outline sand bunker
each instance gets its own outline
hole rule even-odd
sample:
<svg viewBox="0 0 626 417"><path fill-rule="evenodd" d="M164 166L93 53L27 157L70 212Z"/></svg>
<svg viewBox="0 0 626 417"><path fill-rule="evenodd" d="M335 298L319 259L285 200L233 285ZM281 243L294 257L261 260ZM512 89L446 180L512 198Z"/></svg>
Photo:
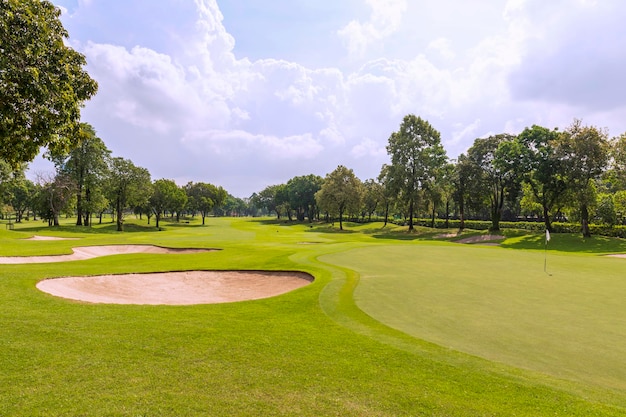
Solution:
<svg viewBox="0 0 626 417"><path fill-rule="evenodd" d="M482 235L465 238L459 240L453 241L456 243L464 243L468 244L473 243L479 243L489 241L500 240L505 239L505 236L498 235L494 235L488 234L490 235Z"/></svg>
<svg viewBox="0 0 626 417"><path fill-rule="evenodd" d="M96 303L159 305L187 305L231 302L267 298L288 292L309 284L314 279L311 275L299 272L224 271L188 271L182 272L93 276L87 277L70 277L49 279L38 282L37 288L52 295L70 299Z"/></svg>
<svg viewBox="0 0 626 417"><path fill-rule="evenodd" d="M25 240L47 241L66 240L77 240L80 238L66 238L62 237L46 236L34 235L34 236L24 239Z"/></svg>
<svg viewBox="0 0 626 417"><path fill-rule="evenodd" d="M145 253L157 254L188 253L196 253L212 251L215 249L189 249L167 248L151 245L108 245L106 246L90 246L73 248L73 253L68 255L27 256L23 257L18 256L0 257L0 264L46 263L51 262L60 262L89 259L102 256L122 254Z"/></svg>

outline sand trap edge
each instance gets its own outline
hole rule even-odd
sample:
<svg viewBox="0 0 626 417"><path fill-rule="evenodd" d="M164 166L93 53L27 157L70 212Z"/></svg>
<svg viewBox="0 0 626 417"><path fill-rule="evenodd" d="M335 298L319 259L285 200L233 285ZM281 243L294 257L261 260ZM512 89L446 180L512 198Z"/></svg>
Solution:
<svg viewBox="0 0 626 417"><path fill-rule="evenodd" d="M290 292L314 282L315 278L309 273L298 271L236 270L194 270L192 271L178 271L85 276L77 277L59 277L44 279L36 284L37 289L57 297L81 302L101 304L163 305L189 305L226 303L269 298Z"/></svg>

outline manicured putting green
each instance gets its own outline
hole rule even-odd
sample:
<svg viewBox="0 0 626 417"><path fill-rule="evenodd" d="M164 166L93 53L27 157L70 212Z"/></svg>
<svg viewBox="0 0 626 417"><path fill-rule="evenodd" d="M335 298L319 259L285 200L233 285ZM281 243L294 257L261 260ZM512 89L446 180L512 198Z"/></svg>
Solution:
<svg viewBox="0 0 626 417"><path fill-rule="evenodd" d="M560 378L621 390L626 389L626 259L548 253L547 273L544 273L544 253L508 250L500 248L417 244L404 246L365 247L325 256L321 260L356 270L360 275L360 281L355 293L356 304L365 312L381 322L414 336L440 345L495 361L548 374Z"/></svg>

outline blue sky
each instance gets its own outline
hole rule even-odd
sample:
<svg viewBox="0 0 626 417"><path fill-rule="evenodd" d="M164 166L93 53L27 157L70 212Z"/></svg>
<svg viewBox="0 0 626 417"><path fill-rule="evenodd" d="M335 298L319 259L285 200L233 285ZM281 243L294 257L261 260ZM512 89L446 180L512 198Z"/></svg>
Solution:
<svg viewBox="0 0 626 417"><path fill-rule="evenodd" d="M622 74L626 63L626 30L619 18L626 15L626 3L606 0L441 0L436 2L417 0L274 0L262 2L255 0L53 0L63 11L62 20L70 35L70 45L87 56L89 73L99 82L99 94L83 108L82 120L92 124L115 156L122 156L149 170L154 178L170 178L181 184L198 180L221 185L237 197L247 197L269 185L283 183L297 175L325 175L341 164L353 169L361 179L375 178L388 158L384 146L405 115L411 112L429 121L440 133L449 157L454 158L467 149L476 138L499 133L516 133L533 124L564 129L576 118L609 131L610 137L626 133L626 83ZM44 162L36 161L30 171L47 170Z"/></svg>

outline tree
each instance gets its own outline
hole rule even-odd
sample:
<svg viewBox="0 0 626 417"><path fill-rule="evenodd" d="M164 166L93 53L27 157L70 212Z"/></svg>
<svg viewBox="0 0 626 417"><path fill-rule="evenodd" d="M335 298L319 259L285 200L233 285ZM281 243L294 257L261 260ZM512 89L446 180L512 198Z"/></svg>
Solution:
<svg viewBox="0 0 626 417"><path fill-rule="evenodd" d="M446 155L440 139L440 134L425 120L411 114L405 116L398 132L391 133L386 150L391 157L391 163L387 177L389 185L408 206L409 214L409 231L414 230L413 219L415 210L420 197L420 193L423 189L426 183L433 181L436 173L446 162Z"/></svg>
<svg viewBox="0 0 626 417"><path fill-rule="evenodd" d="M282 203L279 199L280 194L279 189L287 186L284 183L279 185L271 185L265 188L254 196L253 203L260 207L264 207L269 212L275 212L278 220L280 219L283 207Z"/></svg>
<svg viewBox="0 0 626 417"><path fill-rule="evenodd" d="M107 172L107 162L111 153L102 140L96 136L96 133L92 126L86 123L81 123L76 134L79 138L75 141L79 144L67 154L53 154L52 159L56 166L58 172L62 172L72 178L76 186L77 226L89 225L92 210L97 209L102 202L102 197L98 195L102 193L100 185Z"/></svg>
<svg viewBox="0 0 626 417"><path fill-rule="evenodd" d="M378 181L381 185L382 189L381 190L382 193L380 197L382 203L384 207L384 227L387 225L388 221L390 207L392 203L397 196L396 190L392 189L392 184L390 178L390 165L384 164L378 177Z"/></svg>
<svg viewBox="0 0 626 417"><path fill-rule="evenodd" d="M316 202L320 209L327 212L332 215L337 215L340 223L340 230L344 230L342 221L343 216L346 212L357 211L360 207L361 203L362 187L361 181L357 178L352 170L340 165L332 172L327 175L321 188L315 195Z"/></svg>
<svg viewBox="0 0 626 417"><path fill-rule="evenodd" d="M50 226L59 226L59 214L66 209L74 195L73 192L75 185L70 177L61 172L53 177L50 176L40 175L38 179L39 185L35 205L38 212L41 218L47 219Z"/></svg>
<svg viewBox="0 0 626 417"><path fill-rule="evenodd" d="M106 188L109 201L113 204L116 213L117 227L117 231L123 231L123 213L125 209L131 206L141 206L149 199L151 191L151 185L150 174L147 169L135 166L132 161L118 157L110 159L109 165L108 176L106 180Z"/></svg>
<svg viewBox="0 0 626 417"><path fill-rule="evenodd" d="M202 225L205 225L205 218L213 209L216 205L216 203L222 204L223 199L222 194L226 195L224 190L211 184L201 182L197 183L189 182L184 188L187 195L190 208L194 211L200 211L202 218Z"/></svg>
<svg viewBox="0 0 626 417"><path fill-rule="evenodd" d="M580 213L581 230L583 237L591 237L589 226L589 208L596 200L596 194L593 184L601 175L608 162L609 146L607 133L592 126L582 126L581 120L575 120L572 125L563 132L559 137L556 151L558 156L564 165L564 171L568 187L578 205Z"/></svg>
<svg viewBox="0 0 626 417"><path fill-rule="evenodd" d="M289 204L291 208L295 210L298 220L303 221L306 215L311 223L315 213L315 208L316 204L315 197L315 193L320 190L323 182L321 177L312 174L305 176L298 176L289 180L286 185Z"/></svg>
<svg viewBox="0 0 626 417"><path fill-rule="evenodd" d="M86 64L85 57L65 44L68 34L59 20L60 10L47 0L0 0L0 116L0 157L14 167L34 159L41 147L46 147L51 151L61 153L76 146L78 138L74 133L77 129L82 105L97 92L97 84L83 68Z"/></svg>
<svg viewBox="0 0 626 417"><path fill-rule="evenodd" d="M552 211L564 194L567 188L564 176L563 163L556 152L557 140L560 134L555 130L551 130L534 124L531 128L527 128L517 136L517 142L521 145L519 149L522 160L522 179L529 187L536 202L541 205L546 230L552 232L551 219Z"/></svg>
<svg viewBox="0 0 626 417"><path fill-rule="evenodd" d="M21 176L21 177L15 179L9 183L8 191L9 197L8 201L15 212L16 218L16 222L21 222L24 214L28 208L31 208L33 197L35 193L35 186L33 182Z"/></svg>
<svg viewBox="0 0 626 417"><path fill-rule="evenodd" d="M515 137L506 133L485 138L477 138L466 154L469 161L479 172L477 180L481 187L482 194L489 203L492 226L489 230L498 231L505 202L514 198L520 190L519 169L519 158L520 150L519 144L514 141Z"/></svg>
<svg viewBox="0 0 626 417"><path fill-rule="evenodd" d="M159 228L159 223L162 216L166 211L170 211L173 213L175 209L179 207L185 196L184 200L186 203L186 196L183 190L178 187L174 181L166 179L161 179L154 181L153 186L152 193L149 199L149 204L151 209L155 216L156 222L156 227Z"/></svg>
<svg viewBox="0 0 626 417"><path fill-rule="evenodd" d="M371 222L371 216L376 210L380 203L382 203L384 199L384 186L372 179L367 179L363 184L363 199L364 211L368 216L368 222Z"/></svg>

